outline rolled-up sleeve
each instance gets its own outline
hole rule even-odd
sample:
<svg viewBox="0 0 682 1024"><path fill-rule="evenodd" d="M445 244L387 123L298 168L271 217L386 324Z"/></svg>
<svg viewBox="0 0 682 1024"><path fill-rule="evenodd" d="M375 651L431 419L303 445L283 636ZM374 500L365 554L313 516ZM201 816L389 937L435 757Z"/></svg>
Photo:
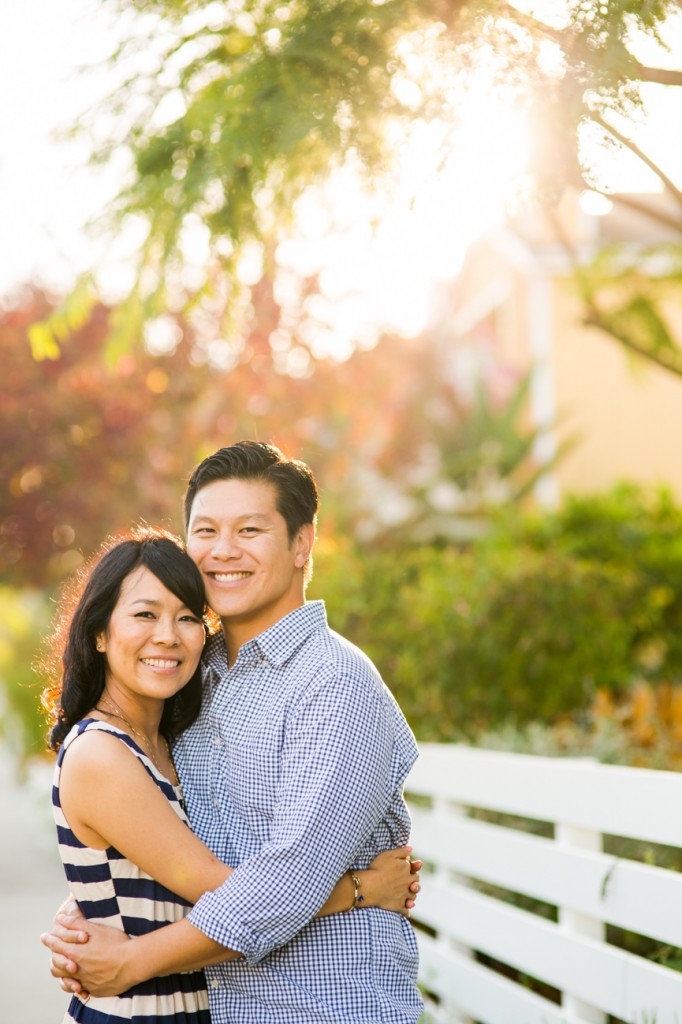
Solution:
<svg viewBox="0 0 682 1024"><path fill-rule="evenodd" d="M221 945L241 952L249 963L256 963L275 948L286 943L314 917L343 873L354 865L358 853L384 817L392 798L392 758L395 722L389 706L391 699L369 663L359 657L342 667L322 668L296 707L290 710L282 742L282 753L270 839L257 854L241 863L222 887L203 896L188 915L192 924Z"/></svg>

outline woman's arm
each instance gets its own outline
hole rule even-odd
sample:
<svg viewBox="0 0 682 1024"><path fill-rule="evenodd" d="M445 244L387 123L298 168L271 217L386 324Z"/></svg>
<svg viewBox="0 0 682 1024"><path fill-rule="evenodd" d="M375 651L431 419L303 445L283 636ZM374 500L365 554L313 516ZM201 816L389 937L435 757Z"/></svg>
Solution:
<svg viewBox="0 0 682 1024"><path fill-rule="evenodd" d="M403 847L381 852L371 863L369 869L349 872L337 882L328 899L316 916L320 917L349 910L355 905L356 889L352 874L358 879L358 908L375 906L409 916L409 911L414 905L419 888L419 873L421 861L410 861L411 847Z"/></svg>
<svg viewBox="0 0 682 1024"><path fill-rule="evenodd" d="M119 739L103 731L85 732L71 744L63 759L60 778L60 798L63 812L77 838L87 845L103 849L111 845L153 878L188 901L195 903L204 892L218 888L231 874L232 868L220 861L182 822L139 761ZM359 880L363 906L376 906L404 913L413 893L409 888L419 882L411 872L409 858L410 848L406 847L378 855L368 870L354 872ZM340 879L317 916L323 916L349 910L353 904L355 887L348 873Z"/></svg>
<svg viewBox="0 0 682 1024"><path fill-rule="evenodd" d="M179 817L135 755L116 737L102 731L88 731L72 742L63 759L60 777L60 799L63 813L77 838L88 846L101 849L112 846L146 873L176 894L194 904L204 892L220 887L233 870L221 862L192 832Z"/></svg>

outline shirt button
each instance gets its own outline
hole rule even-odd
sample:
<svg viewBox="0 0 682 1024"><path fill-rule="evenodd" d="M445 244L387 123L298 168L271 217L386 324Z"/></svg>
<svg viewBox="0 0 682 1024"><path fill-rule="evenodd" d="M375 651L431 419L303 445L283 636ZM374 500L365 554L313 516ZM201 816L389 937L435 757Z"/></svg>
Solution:
<svg viewBox="0 0 682 1024"><path fill-rule="evenodd" d="M219 981L216 979L212 979L211 982L211 986L214 990L215 989L219 987Z"/></svg>
<svg viewBox="0 0 682 1024"><path fill-rule="evenodd" d="M215 737L213 742L216 747L221 747L222 745L222 739L219 737Z"/></svg>
<svg viewBox="0 0 682 1024"><path fill-rule="evenodd" d="M220 807L220 802L218 799L214 799L213 802L213 806L217 808Z"/></svg>

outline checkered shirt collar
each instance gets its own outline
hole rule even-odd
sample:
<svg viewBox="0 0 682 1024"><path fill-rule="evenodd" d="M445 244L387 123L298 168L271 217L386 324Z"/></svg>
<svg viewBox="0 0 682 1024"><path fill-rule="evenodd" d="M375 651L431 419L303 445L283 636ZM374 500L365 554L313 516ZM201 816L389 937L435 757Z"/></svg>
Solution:
<svg viewBox="0 0 682 1024"><path fill-rule="evenodd" d="M291 612L265 631L243 645L240 651L240 658L260 652L273 666L282 667L312 633L327 626L325 606L323 600L315 600L307 603ZM207 641L204 657L205 663L220 674L225 670L226 654L223 633L219 631Z"/></svg>

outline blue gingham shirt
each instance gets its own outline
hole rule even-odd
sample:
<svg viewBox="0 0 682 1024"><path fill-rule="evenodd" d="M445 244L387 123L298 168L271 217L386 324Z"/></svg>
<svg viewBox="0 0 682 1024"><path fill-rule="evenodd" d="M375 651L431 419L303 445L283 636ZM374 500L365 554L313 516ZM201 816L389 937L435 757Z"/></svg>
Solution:
<svg viewBox="0 0 682 1024"><path fill-rule="evenodd" d="M203 896L191 912L188 920L218 943L243 953L244 959L206 969L213 1024L347 1024L410 1023L418 1020L422 1008L417 986L417 947L410 923L401 915L370 907L311 920L341 875L351 868L365 868L378 852L408 842L410 821L402 795L402 785L417 756L416 743L401 711L369 660L355 647L328 628L322 601L305 604L241 647L235 664L229 670L222 633L212 638L207 646L203 705L199 718L177 741L175 754L193 829L221 860L237 868L222 887Z"/></svg>

